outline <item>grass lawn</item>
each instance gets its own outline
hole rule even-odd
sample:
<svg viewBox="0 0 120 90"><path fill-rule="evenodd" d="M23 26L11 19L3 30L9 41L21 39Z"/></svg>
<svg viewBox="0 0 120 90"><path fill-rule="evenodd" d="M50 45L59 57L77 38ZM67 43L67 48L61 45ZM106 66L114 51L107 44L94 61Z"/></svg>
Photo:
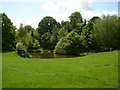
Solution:
<svg viewBox="0 0 120 90"><path fill-rule="evenodd" d="M104 52L88 55L83 57L71 58L61 58L55 59L57 58L51 59L35 59L31 58L31 59L26 58L22 58L17 55L16 52L7 52L2 54L3 70L2 77L3 83L2 81L3 86L1 87L6 88L117 88L118 86L118 51L114 51L110 52Z"/></svg>

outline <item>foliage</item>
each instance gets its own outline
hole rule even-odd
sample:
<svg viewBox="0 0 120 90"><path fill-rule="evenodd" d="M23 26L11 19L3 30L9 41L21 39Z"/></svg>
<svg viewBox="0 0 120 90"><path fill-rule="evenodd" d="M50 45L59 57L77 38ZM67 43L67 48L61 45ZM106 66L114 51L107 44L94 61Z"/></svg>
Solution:
<svg viewBox="0 0 120 90"><path fill-rule="evenodd" d="M48 32L44 33L41 37L41 44L42 48L46 49L50 49L51 47L51 41L50 40L51 36L50 32Z"/></svg>
<svg viewBox="0 0 120 90"><path fill-rule="evenodd" d="M28 52L27 51L27 50L25 46L22 46L24 45L20 42L19 42L16 44L17 54L22 57L26 57L31 58L33 56Z"/></svg>
<svg viewBox="0 0 120 90"><path fill-rule="evenodd" d="M96 21L99 20L99 17L95 17L91 18L82 30L81 35L83 38L83 40L85 44L86 50L84 51L96 50L94 49L99 49L97 44L96 41L95 36L93 34L94 28L94 24L96 24Z"/></svg>
<svg viewBox="0 0 120 90"><path fill-rule="evenodd" d="M20 25L19 29L15 32L16 27L13 26L13 24L9 18L3 13L0 14L1 18L0 19L2 23L1 27L0 28L2 28L3 40L3 50L12 50L15 48L15 44L18 42L20 42L27 48L25 49L30 49L39 48L40 46L44 49L51 49L51 50L55 49L56 51L56 52L59 51L60 53L67 54L77 54L82 51L82 52L94 50L92 51L102 51L116 49L120 49L120 39L119 41L120 35L120 28L119 30L120 24L120 18L114 15L112 16L108 15L108 16L103 15L103 18L100 18L96 16L93 17L88 21L87 22L85 18L83 22L83 20L82 16L80 12L74 12L69 16L70 20L71 21L61 21L61 24L54 19L54 18L50 16L46 16L39 22L38 27L36 30L29 25L23 26L23 24ZM77 52L77 47L72 49L71 48L75 46L71 46L78 44L77 42L79 42L79 49L80 48ZM63 47L64 48L63 51L60 51ZM69 36L69 35L71 35L70 39ZM58 47L59 45L61 47L59 48ZM75 51L75 53L72 52ZM70 50L67 49L69 48ZM56 49L58 49L61 49L59 50ZM73 38L72 36L73 34ZM79 36L79 40L78 39Z"/></svg>
<svg viewBox="0 0 120 90"><path fill-rule="evenodd" d="M120 36L120 29L118 28L120 25L118 24L118 20L117 16L113 15L113 16L108 15L106 16L105 16L100 20L96 22L95 27L94 35L96 35L96 39L99 44L103 50L106 48L108 48L109 51L111 47L113 49L118 49L120 44L119 40Z"/></svg>
<svg viewBox="0 0 120 90"><path fill-rule="evenodd" d="M20 43L22 42L18 42L16 45L16 49L18 50L22 50L26 51L26 47L22 45L24 44Z"/></svg>
<svg viewBox="0 0 120 90"><path fill-rule="evenodd" d="M41 45L39 45L39 41L37 40L38 38L38 33L29 25L23 26L23 24L21 24L19 30L18 28L18 33L17 38L18 42L24 43L22 44L28 49L33 48L37 48ZM37 39L36 40L36 38L37 38Z"/></svg>
<svg viewBox="0 0 120 90"><path fill-rule="evenodd" d="M74 12L68 17L70 18L70 22L72 26L72 28L76 28L77 27L77 23L83 23L82 17L80 13L81 12Z"/></svg>
<svg viewBox="0 0 120 90"><path fill-rule="evenodd" d="M47 32L49 31L50 33L55 25L58 26L58 22L52 17L51 16L47 16L43 18L40 22L37 29L40 35L42 35Z"/></svg>
<svg viewBox="0 0 120 90"><path fill-rule="evenodd" d="M40 40L40 36L37 30L34 30L33 33L33 37L38 40Z"/></svg>
<svg viewBox="0 0 120 90"><path fill-rule="evenodd" d="M64 30L64 26L63 28L60 28L58 32L58 36L57 36L59 40L68 34L68 32L65 28Z"/></svg>
<svg viewBox="0 0 120 90"><path fill-rule="evenodd" d="M29 32L34 31L34 27L33 29L30 25L27 25L23 27L28 31L26 32Z"/></svg>
<svg viewBox="0 0 120 90"><path fill-rule="evenodd" d="M54 26L51 32L52 32L51 35L50 39L51 45L51 49L55 49L54 48L58 41L58 34L59 28L56 26Z"/></svg>
<svg viewBox="0 0 120 90"><path fill-rule="evenodd" d="M94 22L97 22L95 21L101 18L97 16L96 16L92 17L89 21Z"/></svg>
<svg viewBox="0 0 120 90"><path fill-rule="evenodd" d="M40 46L39 41L36 39L35 39L33 44L33 48L39 48Z"/></svg>
<svg viewBox="0 0 120 90"><path fill-rule="evenodd" d="M81 45L82 41L80 38L80 37L76 32L72 31L67 35L67 36L60 39L60 40L55 47L54 52L54 53L61 54L68 54L72 55L75 54L79 54L83 48L82 43Z"/></svg>
<svg viewBox="0 0 120 90"><path fill-rule="evenodd" d="M86 50L92 49L91 48L91 42L90 38L91 32L92 32L94 27L93 28L94 23L90 21L89 21L83 29L81 34L84 38L83 39L85 40L86 44L85 48L86 46Z"/></svg>
<svg viewBox="0 0 120 90"><path fill-rule="evenodd" d="M4 13L0 13L0 16L2 19L1 23L2 21L2 30L1 28L2 32L2 50L5 51L14 50L15 48L15 43L16 45L15 38L15 29L16 29L13 25L13 24L6 14Z"/></svg>
<svg viewBox="0 0 120 90"><path fill-rule="evenodd" d="M23 44L26 48L27 49L31 47L32 47L33 41L33 37L31 35L32 32L28 32L28 30L22 25L24 24L21 24L19 30L18 28L18 33L17 38L18 42L24 43Z"/></svg>
<svg viewBox="0 0 120 90"><path fill-rule="evenodd" d="M64 29L68 31L68 32L72 31L72 27L70 22L68 21L66 21L62 20L61 22L61 26L65 28Z"/></svg>

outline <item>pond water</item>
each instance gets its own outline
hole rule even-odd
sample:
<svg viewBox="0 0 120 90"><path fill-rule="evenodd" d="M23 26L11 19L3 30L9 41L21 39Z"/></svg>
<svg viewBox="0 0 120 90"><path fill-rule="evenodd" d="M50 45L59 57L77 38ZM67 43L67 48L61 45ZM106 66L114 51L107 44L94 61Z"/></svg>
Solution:
<svg viewBox="0 0 120 90"><path fill-rule="evenodd" d="M34 58L67 58L78 57L80 56L74 55L61 55L55 54L51 52L42 52L44 53L38 52L32 52L30 53L33 57Z"/></svg>

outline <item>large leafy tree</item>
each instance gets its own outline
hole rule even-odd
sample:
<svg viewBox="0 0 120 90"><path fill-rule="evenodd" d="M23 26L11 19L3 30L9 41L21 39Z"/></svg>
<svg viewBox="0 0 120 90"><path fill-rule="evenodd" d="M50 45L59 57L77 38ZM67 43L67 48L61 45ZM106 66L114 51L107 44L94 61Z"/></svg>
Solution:
<svg viewBox="0 0 120 90"><path fill-rule="evenodd" d="M61 54L67 54L72 55L81 54L79 53L83 51L81 50L85 47L82 45L82 40L80 36L80 34L79 36L76 32L72 31L68 34L68 35L60 39L60 40L55 47L54 52L54 53Z"/></svg>
<svg viewBox="0 0 120 90"><path fill-rule="evenodd" d="M17 42L21 42L23 45L24 47L25 45L26 49L37 48L40 46L38 40L36 39L36 35L34 33L35 29L34 31L34 27L33 29L30 25L23 26L23 24L21 24L19 30L18 28L17 38Z"/></svg>
<svg viewBox="0 0 120 90"><path fill-rule="evenodd" d="M58 41L58 34L59 28L55 25L52 30L50 41L51 41L51 49L55 49L54 48Z"/></svg>
<svg viewBox="0 0 120 90"><path fill-rule="evenodd" d="M94 39L93 41L93 37L91 37L91 34L94 30L94 25L96 22L96 20L100 19L100 18L96 16L96 17L91 18L82 30L82 31L81 35L85 38L82 39L86 40L83 42L86 42L86 50L95 49L97 45L95 45L95 41L93 44Z"/></svg>
<svg viewBox="0 0 120 90"><path fill-rule="evenodd" d="M15 48L15 29L16 29L13 25L13 24L6 14L4 13L0 13L0 17L2 18L1 23L2 21L2 50L5 51L14 50Z"/></svg>
<svg viewBox="0 0 120 90"><path fill-rule="evenodd" d="M47 49L51 49L51 42L50 37L51 39L51 33L49 32L44 33L41 37L41 44L42 48Z"/></svg>
<svg viewBox="0 0 120 90"><path fill-rule="evenodd" d="M37 29L40 35L42 35L47 32L49 31L50 33L55 25L58 26L59 26L58 22L52 17L51 16L47 16L43 18L40 22Z"/></svg>
<svg viewBox="0 0 120 90"><path fill-rule="evenodd" d="M68 31L68 32L72 31L72 29L71 25L69 21L63 21L62 19L61 24L61 26L65 28L64 29Z"/></svg>
<svg viewBox="0 0 120 90"><path fill-rule="evenodd" d="M34 31L34 27L33 29L30 25L27 25L24 27L27 31L28 32Z"/></svg>
<svg viewBox="0 0 120 90"><path fill-rule="evenodd" d="M28 49L31 43L32 44L33 43L33 39L30 32L28 34L28 30L22 25L24 24L20 24L20 26L18 30L17 38L17 42L21 42L23 45L24 47L25 45L26 49Z"/></svg>
<svg viewBox="0 0 120 90"><path fill-rule="evenodd" d="M104 17L95 24L95 28L94 35L96 36L97 42L98 42L100 46L103 46L101 48L104 50L108 48L108 51L110 48L115 49L119 49L120 41L119 37L120 39L120 28L117 27L120 27L120 25L118 21L119 20L117 16L115 15L112 16L108 15L106 16L102 16Z"/></svg>
<svg viewBox="0 0 120 90"><path fill-rule="evenodd" d="M68 34L68 31L63 27L61 28L60 28L58 32L58 36L57 36L59 40L64 37Z"/></svg>
<svg viewBox="0 0 120 90"><path fill-rule="evenodd" d="M100 19L100 17L96 16L93 17L89 20L92 22L96 22L97 19Z"/></svg>
<svg viewBox="0 0 120 90"><path fill-rule="evenodd" d="M79 23L83 23L82 14L81 16L80 12L74 12L69 16L72 27L73 28L77 28L77 24Z"/></svg>

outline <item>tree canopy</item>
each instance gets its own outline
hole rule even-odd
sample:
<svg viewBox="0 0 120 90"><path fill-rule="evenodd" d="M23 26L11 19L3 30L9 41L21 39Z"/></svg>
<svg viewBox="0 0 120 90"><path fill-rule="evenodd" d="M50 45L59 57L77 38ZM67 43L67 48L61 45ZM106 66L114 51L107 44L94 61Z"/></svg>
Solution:
<svg viewBox="0 0 120 90"><path fill-rule="evenodd" d="M29 49L39 49L37 48L49 49L54 50L54 53L61 54L78 54L78 56L81 52L96 51L104 51L109 50L112 48L113 50L120 49L119 47L120 45L120 28L119 30L120 24L120 18L115 15L106 15L108 16L103 15L101 18L97 16L92 17L90 20L83 19L81 13L79 12L73 12L69 17L70 21L66 21L62 20L61 23L57 22L53 17L49 16L45 16L39 23L37 28L35 29L33 28L29 25L25 25L25 27L22 23L18 29L13 26L13 24L6 14L5 13L1 13L0 15L2 24L0 28L2 28L2 32L3 40L2 39L3 50L11 50L15 49L15 45L22 47L20 46L22 46L26 48L26 50Z"/></svg>
<svg viewBox="0 0 120 90"><path fill-rule="evenodd" d="M119 43L120 40L117 38L120 38L120 29L118 28L120 25L119 25L117 16L113 15L113 16L108 15L106 16L105 16L100 20L97 21L94 27L95 27L95 29L94 33L96 36L97 42L98 42L100 46L103 46L100 48L104 48L102 47L106 48L111 49L109 48L118 49L119 48L120 42Z"/></svg>
<svg viewBox="0 0 120 90"><path fill-rule="evenodd" d="M2 22L1 20L2 24L2 38L3 36L2 41L2 49L3 51L10 50L14 50L15 48L15 42L16 44L15 39L15 35L16 31L15 33L16 28L15 27L9 18L5 13L1 13L0 16L1 18L2 16Z"/></svg>
<svg viewBox="0 0 120 90"><path fill-rule="evenodd" d="M72 28L76 28L77 27L77 23L83 23L83 19L81 14L79 13L81 12L74 12L69 16L72 27Z"/></svg>
<svg viewBox="0 0 120 90"><path fill-rule="evenodd" d="M47 16L43 18L38 25L38 28L37 29L40 35L42 35L47 32L49 31L50 33L55 25L58 26L59 25L57 21L52 17L51 16Z"/></svg>

